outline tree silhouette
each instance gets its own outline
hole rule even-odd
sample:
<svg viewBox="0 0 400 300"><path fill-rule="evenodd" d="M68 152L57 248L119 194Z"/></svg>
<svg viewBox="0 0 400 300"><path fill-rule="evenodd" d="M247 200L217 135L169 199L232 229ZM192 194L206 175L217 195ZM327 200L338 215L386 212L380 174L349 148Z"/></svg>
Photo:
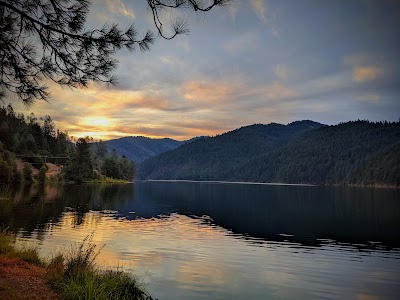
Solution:
<svg viewBox="0 0 400 300"><path fill-rule="evenodd" d="M48 79L60 85L72 87L86 87L90 81L103 82L114 84L116 80L112 73L118 63L115 57L116 51L122 48L132 51L138 48L143 51L149 50L150 45L154 42L155 34L148 30L142 38L138 38L138 33L133 24L123 31L117 24L107 25L97 29L85 30L85 24L87 15L90 9L90 0L0 0L0 99L9 94L15 94L24 104L31 105L36 99L47 100L49 96L48 88L44 81ZM228 4L230 0L147 0L159 36L167 39L171 39L180 34L189 33L184 19L176 17L171 21L172 29L171 36L165 33L161 15L163 10L175 10L180 9L184 11L207 12L215 6L222 6Z"/></svg>

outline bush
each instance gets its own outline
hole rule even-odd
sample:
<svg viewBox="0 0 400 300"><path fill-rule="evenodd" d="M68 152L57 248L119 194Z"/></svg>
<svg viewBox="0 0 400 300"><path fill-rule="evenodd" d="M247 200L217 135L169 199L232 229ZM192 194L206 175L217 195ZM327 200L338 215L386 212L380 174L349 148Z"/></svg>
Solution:
<svg viewBox="0 0 400 300"><path fill-rule="evenodd" d="M56 256L49 264L48 279L52 286L62 294L63 299L105 299L117 299L126 300L130 299L151 300L154 299L146 293L134 277L122 271L105 270L101 270L95 265L95 260L102 247L97 250L97 245L92 242L93 234L85 238L82 242L71 247L65 256L61 255Z"/></svg>
<svg viewBox="0 0 400 300"><path fill-rule="evenodd" d="M38 175L38 180L39 184L44 184L46 180L46 176L47 168L44 164L40 169Z"/></svg>
<svg viewBox="0 0 400 300"><path fill-rule="evenodd" d="M39 257L38 252L36 248L28 248L24 247L19 249L13 245L13 236L4 230L0 232L0 254L10 257L14 258L18 258L29 263L40 265L44 265L42 261Z"/></svg>
<svg viewBox="0 0 400 300"><path fill-rule="evenodd" d="M32 172L31 165L29 163L25 163L24 165L23 172L23 180L27 183L31 183L32 181Z"/></svg>
<svg viewBox="0 0 400 300"><path fill-rule="evenodd" d="M60 295L60 299L67 299L104 300L108 299L113 300L155 300L150 295L149 297L142 287L133 276L119 270L101 270L95 265L95 260L101 248L97 250L97 245L92 242L92 235L85 238L82 242L71 247L66 255L58 254L51 260L47 267L46 278L48 282ZM0 255L5 255L9 257L15 257L33 264L43 265L42 261L39 259L37 250L24 248L19 250L14 247L13 242L13 236L5 231L0 231Z"/></svg>

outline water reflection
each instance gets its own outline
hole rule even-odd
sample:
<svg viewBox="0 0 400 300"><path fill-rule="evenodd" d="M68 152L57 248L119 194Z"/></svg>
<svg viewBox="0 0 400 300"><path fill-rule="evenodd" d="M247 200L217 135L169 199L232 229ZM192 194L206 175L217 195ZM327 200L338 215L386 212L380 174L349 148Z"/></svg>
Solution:
<svg viewBox="0 0 400 300"><path fill-rule="evenodd" d="M139 275L158 299L266 299L375 299L395 299L400 293L398 282L400 274L400 199L398 190L286 186L261 186L222 184L140 182L135 184L113 185L54 186L42 189L36 187L5 191L0 198L0 224L16 232L22 241L38 241L43 255L51 255L94 231L96 244L106 244L99 257L102 265L121 266Z"/></svg>
<svg viewBox="0 0 400 300"><path fill-rule="evenodd" d="M212 226L219 226L229 230L240 238L256 244L265 240L282 242L286 241L315 246L326 243L326 241L341 243L350 243L360 248L393 247L400 247L400 192L396 190L326 187L276 186L257 186L226 184L209 184L166 182L142 182L134 184L92 185L70 186L52 186L42 189L37 187L25 188L12 192L13 202L0 204L0 221L14 231L22 230L27 237L35 230L39 232L44 231L47 223L58 224L66 210L74 212L74 225L82 225L86 212L93 211L111 212L115 218L135 219L140 218L150 219L177 213L195 218L200 218L202 223Z"/></svg>

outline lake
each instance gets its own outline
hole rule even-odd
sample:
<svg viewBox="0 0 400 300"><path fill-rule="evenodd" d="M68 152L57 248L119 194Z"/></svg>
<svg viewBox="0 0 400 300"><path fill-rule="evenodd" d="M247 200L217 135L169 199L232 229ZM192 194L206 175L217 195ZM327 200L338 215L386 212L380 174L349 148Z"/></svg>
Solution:
<svg viewBox="0 0 400 300"><path fill-rule="evenodd" d="M38 246L41 254L48 257L93 233L95 242L100 246L105 245L98 257L98 264L123 269L136 275L152 295L159 299L355 299L359 300L382 299L400 299L400 190L346 187L294 186L183 182L137 182L132 184L109 184L70 186L50 186L45 189L31 188L3 191L9 199L0 196L0 226L17 233L17 243Z"/></svg>

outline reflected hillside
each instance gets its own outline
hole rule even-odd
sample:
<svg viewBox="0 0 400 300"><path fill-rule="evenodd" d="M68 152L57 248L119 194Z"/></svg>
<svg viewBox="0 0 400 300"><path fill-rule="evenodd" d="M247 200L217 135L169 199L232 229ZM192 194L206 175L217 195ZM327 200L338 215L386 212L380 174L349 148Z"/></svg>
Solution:
<svg viewBox="0 0 400 300"><path fill-rule="evenodd" d="M389 246L400 246L400 216L399 191L395 190L330 187L282 186L243 185L237 184L216 184L157 182L147 182L138 185L136 196L136 213L148 217L156 213L150 209L158 207L163 214L174 212L191 216L209 215L215 224L230 230L234 233L262 239L280 241L285 240L316 245L320 242L316 239L332 239L341 242L370 244L371 241L381 242ZM134 209L130 207L123 212Z"/></svg>
<svg viewBox="0 0 400 300"><path fill-rule="evenodd" d="M82 224L85 214L91 210L113 210L117 203L124 203L124 201L130 201L134 196L134 185L102 185L79 185L75 186L69 185L61 186L61 185L41 187L37 186L24 186L16 190L5 188L0 191L0 225L14 232L23 232L24 236L29 236L35 231L40 236L42 232L47 230L53 225L57 225L61 220L66 211L70 211L74 213L74 224L78 225Z"/></svg>
<svg viewBox="0 0 400 300"><path fill-rule="evenodd" d="M355 244L363 244L367 247L381 243L388 247L400 247L400 217L399 190L338 187L276 186L178 182L139 182L134 184L62 186L48 187L44 189L34 187L5 192L0 203L0 214L2 226L28 236L35 232L40 236L45 231L58 224L67 211L73 217L68 220L76 227L84 223L86 213L90 211L100 211L115 218L132 219L146 219L167 216L176 213L194 218L203 217L203 221L212 225L218 225L236 234L247 237L251 240L258 239L260 243L264 240L297 242L306 245L320 245L320 239L331 239L339 242Z"/></svg>

